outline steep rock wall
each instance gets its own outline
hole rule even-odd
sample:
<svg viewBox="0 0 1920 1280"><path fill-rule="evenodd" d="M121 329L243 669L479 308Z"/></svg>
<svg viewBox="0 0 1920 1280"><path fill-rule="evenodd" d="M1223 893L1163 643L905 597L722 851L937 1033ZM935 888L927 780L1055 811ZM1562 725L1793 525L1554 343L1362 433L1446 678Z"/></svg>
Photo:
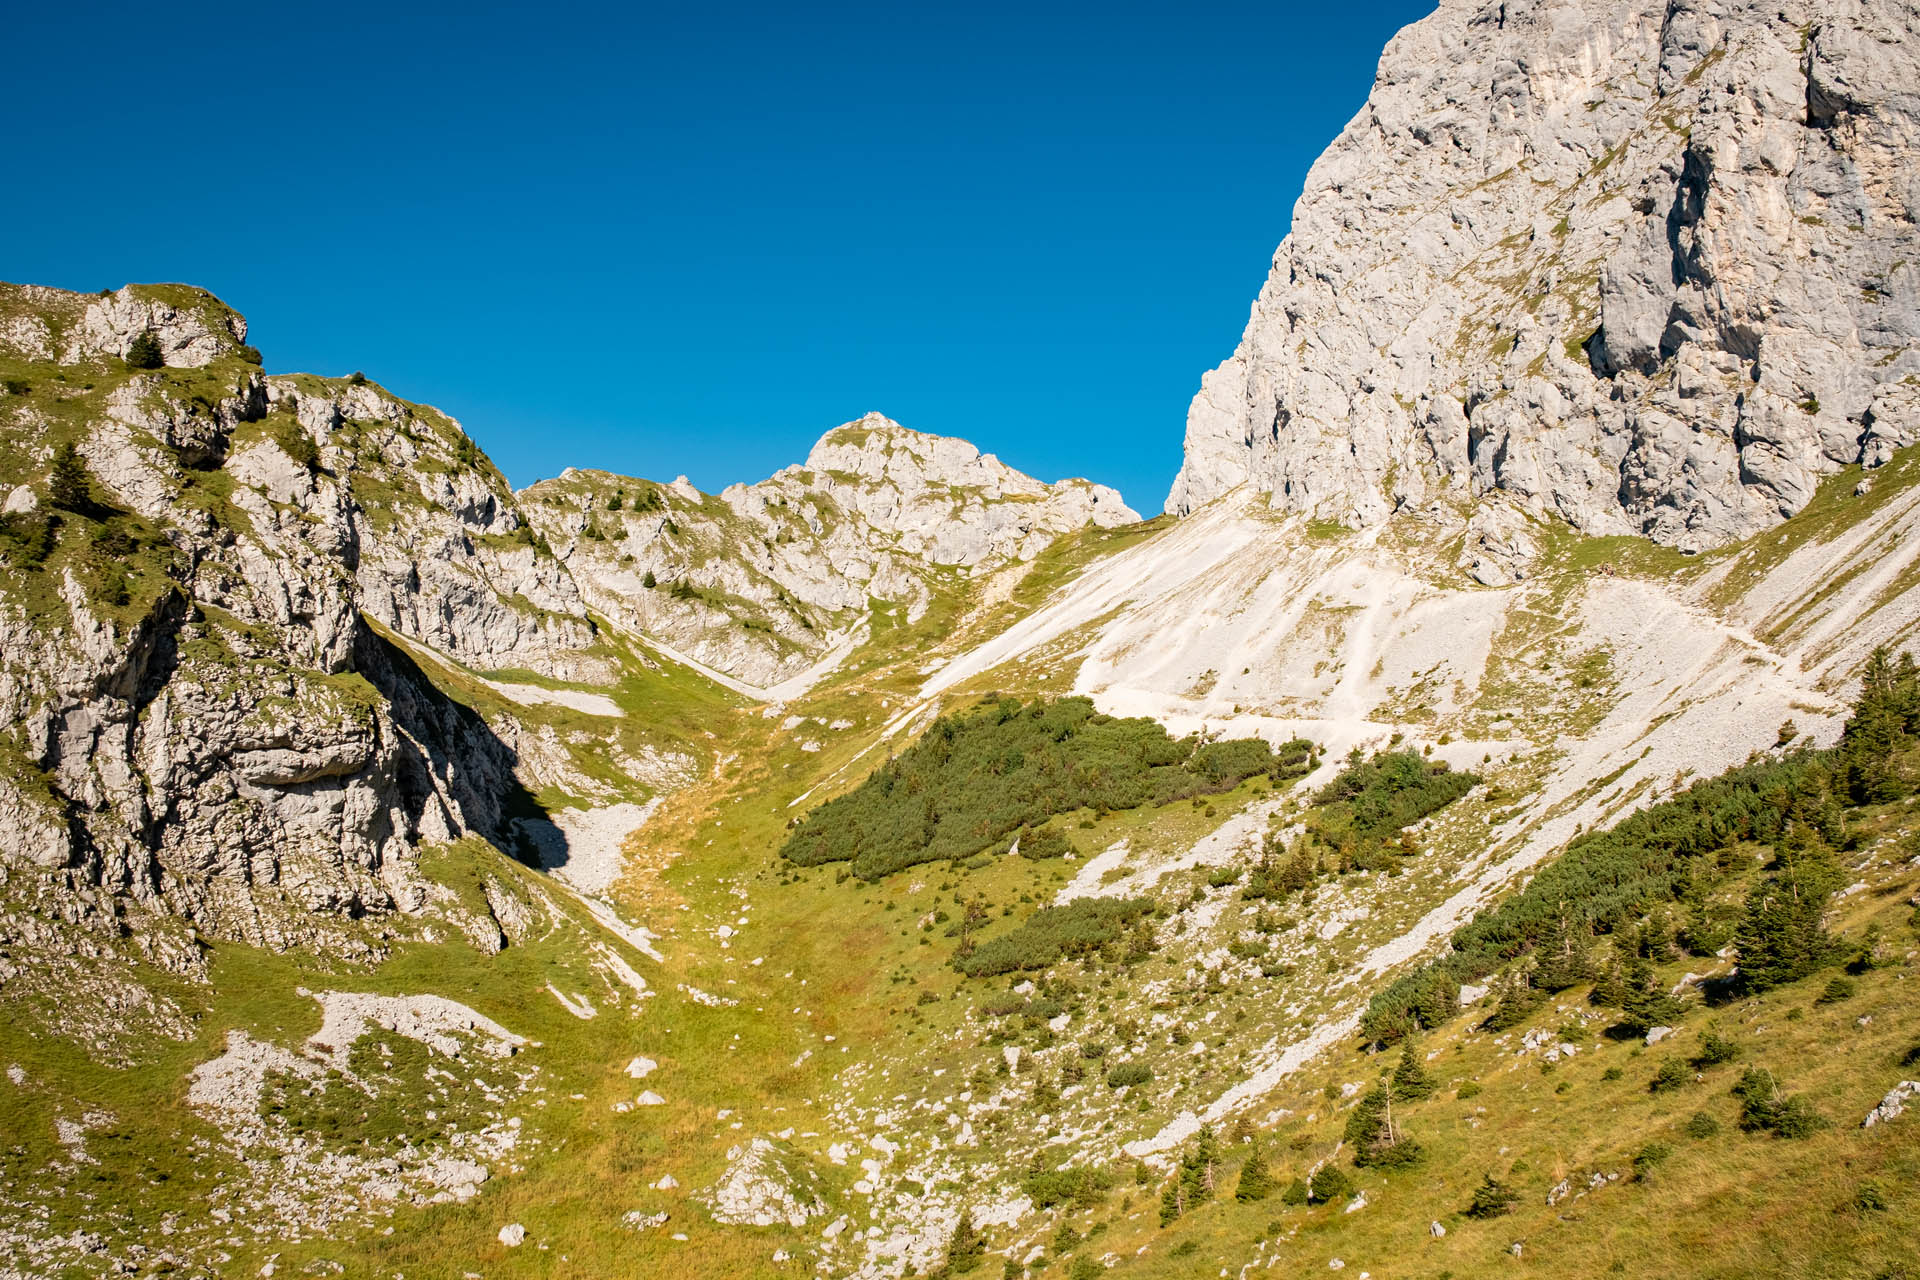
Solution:
<svg viewBox="0 0 1920 1280"><path fill-rule="evenodd" d="M1734 0L1450 0L1388 45L1369 101L1315 165L1236 353L1205 378L1188 414L1185 462L1165 505L1182 514L1243 483L1271 493L1274 506L1366 525L1399 507L1502 490L1591 534L1638 533L1688 549L1723 543L1776 523L1808 503L1820 476L1856 462L1877 466L1920 431L1920 171L1920 12L1910 3L1741 3Z"/></svg>

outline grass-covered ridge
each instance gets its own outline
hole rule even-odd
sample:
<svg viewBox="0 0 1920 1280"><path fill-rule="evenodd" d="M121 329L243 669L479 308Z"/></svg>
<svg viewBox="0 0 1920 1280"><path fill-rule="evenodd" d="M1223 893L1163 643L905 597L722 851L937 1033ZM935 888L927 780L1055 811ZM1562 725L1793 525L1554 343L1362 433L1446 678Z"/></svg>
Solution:
<svg viewBox="0 0 1920 1280"><path fill-rule="evenodd" d="M975 855L1021 828L1076 809L1121 810L1229 790L1254 775L1293 776L1306 770L1311 745L1292 743L1278 755L1259 738L1212 742L1173 738L1149 718L1116 718L1097 713L1089 698L1023 701L1014 697L990 697L968 712L939 718L916 745L881 767L857 788L814 809L790 836L781 852L803 867L848 860L855 874L870 881L915 864Z"/></svg>

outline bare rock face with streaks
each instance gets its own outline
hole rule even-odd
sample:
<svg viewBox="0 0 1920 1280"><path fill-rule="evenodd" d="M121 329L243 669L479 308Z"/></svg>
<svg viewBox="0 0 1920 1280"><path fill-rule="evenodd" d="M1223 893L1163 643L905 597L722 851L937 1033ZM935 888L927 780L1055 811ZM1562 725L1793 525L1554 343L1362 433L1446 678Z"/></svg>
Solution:
<svg viewBox="0 0 1920 1280"><path fill-rule="evenodd" d="M1920 430L1920 255L1913 251L1920 204L1920 13L1910 4L1717 0L1450 0L1388 45L1369 101L1314 167L1236 353L1206 377L1188 415L1185 462L1166 505L1181 514L1240 484L1271 493L1275 507L1368 525L1399 508L1501 492L1590 534L1638 533L1687 550L1721 544L1770 526L1806 506L1820 478L1850 464L1880 465Z"/></svg>

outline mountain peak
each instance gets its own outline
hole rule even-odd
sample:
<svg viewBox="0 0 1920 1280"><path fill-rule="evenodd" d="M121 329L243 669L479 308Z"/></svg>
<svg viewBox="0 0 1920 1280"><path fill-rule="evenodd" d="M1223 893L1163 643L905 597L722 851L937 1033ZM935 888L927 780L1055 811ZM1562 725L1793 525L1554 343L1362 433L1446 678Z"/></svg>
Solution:
<svg viewBox="0 0 1920 1280"><path fill-rule="evenodd" d="M1165 508L1183 514L1242 483L1270 493L1277 508L1370 525L1399 507L1505 492L1526 508L1594 535L1637 534L1693 551L1759 532L1807 506L1820 479L1850 465L1879 466L1920 434L1920 317L1912 226L1920 206L1909 176L1920 133L1912 105L1920 73L1920 26L1911 7L1809 4L1789 23L1775 7L1594 2L1485 7L1448 2L1388 46L1369 101L1313 167L1236 353L1205 377L1188 414L1185 461Z"/></svg>

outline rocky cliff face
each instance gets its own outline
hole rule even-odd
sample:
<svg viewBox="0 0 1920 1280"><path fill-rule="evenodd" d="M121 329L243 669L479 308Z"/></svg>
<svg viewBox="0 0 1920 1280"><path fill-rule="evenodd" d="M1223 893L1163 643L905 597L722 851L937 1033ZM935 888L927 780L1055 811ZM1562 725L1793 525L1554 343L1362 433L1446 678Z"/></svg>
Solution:
<svg viewBox="0 0 1920 1280"><path fill-rule="evenodd" d="M1165 505L1183 514L1241 483L1270 492L1276 507L1369 524L1398 508L1500 492L1591 534L1640 533L1687 550L1728 542L1804 508L1819 478L1850 464L1880 465L1920 430L1920 180L1920 10L1910 4L1712 0L1450 0L1388 45L1369 101L1314 167L1237 351L1205 378L1189 412L1185 462Z"/></svg>
<svg viewBox="0 0 1920 1280"><path fill-rule="evenodd" d="M183 920L212 935L271 945L366 949L352 917L422 905L426 890L413 870L415 844L500 829L517 779L515 756L478 716L440 696L389 633L466 663L566 673L601 670L584 608L560 564L534 547L504 482L451 421L357 379L264 378L239 317L202 292L164 285L94 298L13 286L0 293L0 359L8 375L0 405L0 474L8 580L0 595L0 709L9 728L0 751L0 876L9 886L4 933L29 940L61 925L116 925L128 913ZM54 494L49 465L59 446L75 446L86 475L84 499ZM163 364L130 369L124 360L141 332L157 337Z"/></svg>
<svg viewBox="0 0 1920 1280"><path fill-rule="evenodd" d="M876 413L823 435L803 465L788 467L759 484L731 486L718 495L703 495L682 479L668 486L605 473L571 471L520 495L534 527L555 549L593 607L622 626L665 640L709 667L756 686L774 686L798 676L858 633L874 599L892 602L917 620L945 577L1030 559L1063 535L1089 526L1106 528L1138 521L1115 490L1079 479L1043 484L960 440L913 432Z"/></svg>
<svg viewBox="0 0 1920 1280"><path fill-rule="evenodd" d="M546 785L585 802L640 798L686 780L692 757L605 695L545 685L609 687L659 666L627 643L645 633L685 642L721 669L773 681L853 635L875 596L924 609L939 569L1030 557L1063 531L1136 519L1110 489L1036 483L960 442L917 435L875 417L828 435L807 466L719 496L578 472L519 498L453 420L364 380L263 375L241 318L207 293L178 286L139 286L97 296L0 285L0 559L0 717L0 941L36 940L71 952L67 928L122 930L127 912L257 944L364 950L371 936L357 917L420 909L432 892L417 873L416 847L473 832L509 839L514 795ZM60 449L76 449L85 494L58 493L50 475ZM128 363L142 333L157 341L158 368ZM450 679L479 696L486 718L440 690Z"/></svg>

